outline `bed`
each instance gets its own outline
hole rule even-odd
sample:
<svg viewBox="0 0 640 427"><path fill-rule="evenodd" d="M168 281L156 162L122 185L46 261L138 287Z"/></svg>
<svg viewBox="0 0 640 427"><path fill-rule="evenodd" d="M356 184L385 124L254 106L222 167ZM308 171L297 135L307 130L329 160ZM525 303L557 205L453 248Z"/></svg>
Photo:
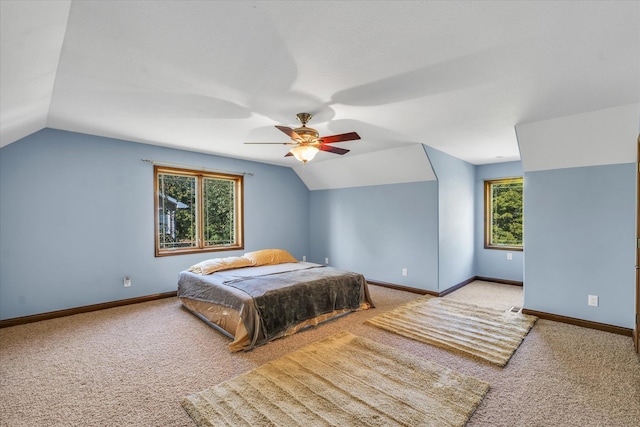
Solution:
<svg viewBox="0 0 640 427"><path fill-rule="evenodd" d="M347 313L374 307L364 275L308 262L299 262L286 251L279 249L267 249L248 253L241 257L218 258L204 261L180 273L177 293L184 307L204 321L232 339L228 349L233 352L250 350L275 339L294 334L305 327L312 326Z"/></svg>

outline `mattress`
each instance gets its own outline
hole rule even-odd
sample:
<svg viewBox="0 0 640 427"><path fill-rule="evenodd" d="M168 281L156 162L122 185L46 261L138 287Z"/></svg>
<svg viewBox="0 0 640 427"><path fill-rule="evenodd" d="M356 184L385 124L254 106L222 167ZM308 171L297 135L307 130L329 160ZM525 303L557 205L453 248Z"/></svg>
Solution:
<svg viewBox="0 0 640 427"><path fill-rule="evenodd" d="M208 275L201 275L186 271L180 273L178 283L178 296L185 307L233 339L228 348L232 351L250 350L254 347L284 336L290 335L307 326L314 325L346 313L374 307L364 275L314 263L298 262L221 271Z"/></svg>

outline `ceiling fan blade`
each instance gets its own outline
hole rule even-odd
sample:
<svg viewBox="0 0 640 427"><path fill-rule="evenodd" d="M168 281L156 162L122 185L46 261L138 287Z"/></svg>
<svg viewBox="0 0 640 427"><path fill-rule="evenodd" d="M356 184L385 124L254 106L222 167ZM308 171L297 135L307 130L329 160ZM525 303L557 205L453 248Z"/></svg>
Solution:
<svg viewBox="0 0 640 427"><path fill-rule="evenodd" d="M294 155L290 152L292 151L287 152L284 157L292 156Z"/></svg>
<svg viewBox="0 0 640 427"><path fill-rule="evenodd" d="M329 136L324 136L320 138L319 138L322 142L323 143L331 143L347 141L353 140L357 140L361 139L359 135L355 132L351 132L349 133L341 134Z"/></svg>
<svg viewBox="0 0 640 427"><path fill-rule="evenodd" d="M290 138L294 140L298 140L302 139L294 130L288 127L284 126L280 126L276 125L275 127L282 131L283 133L287 134Z"/></svg>
<svg viewBox="0 0 640 427"><path fill-rule="evenodd" d="M325 151L341 155L348 153L350 150L337 147L335 147L327 145L321 145L318 147L321 151Z"/></svg>

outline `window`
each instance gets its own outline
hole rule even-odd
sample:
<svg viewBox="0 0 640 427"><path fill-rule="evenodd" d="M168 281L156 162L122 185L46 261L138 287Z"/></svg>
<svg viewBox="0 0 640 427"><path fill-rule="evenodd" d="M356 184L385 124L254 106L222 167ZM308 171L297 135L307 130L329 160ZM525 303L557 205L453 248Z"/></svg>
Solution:
<svg viewBox="0 0 640 427"><path fill-rule="evenodd" d="M243 176L154 166L155 230L155 256L175 255L179 254L243 249L243 217L242 196Z"/></svg>
<svg viewBox="0 0 640 427"><path fill-rule="evenodd" d="M485 199L485 248L498 249L523 250L523 178L514 178L485 181L484 191Z"/></svg>

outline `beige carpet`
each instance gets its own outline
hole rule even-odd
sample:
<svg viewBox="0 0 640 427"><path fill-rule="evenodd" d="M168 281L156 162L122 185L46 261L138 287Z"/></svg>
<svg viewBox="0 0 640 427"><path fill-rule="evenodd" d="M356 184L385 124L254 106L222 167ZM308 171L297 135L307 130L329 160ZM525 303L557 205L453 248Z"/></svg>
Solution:
<svg viewBox="0 0 640 427"><path fill-rule="evenodd" d="M505 366L528 332L536 321L536 317L512 312L477 306L449 299L425 296L368 320L367 323L394 333L423 342L472 355L500 366Z"/></svg>
<svg viewBox="0 0 640 427"><path fill-rule="evenodd" d="M396 349L343 331L303 348L254 370L184 399L183 406L199 426L335 426L374 425L383 426L464 426L489 389L488 383L473 377L462 375L421 358L416 358Z"/></svg>
<svg viewBox="0 0 640 427"><path fill-rule="evenodd" d="M516 285L509 285L477 280L443 297L446 299L450 299L485 307L503 310L507 310L513 307L523 307L523 287Z"/></svg>
<svg viewBox="0 0 640 427"><path fill-rule="evenodd" d="M420 342L364 324L366 320L418 298L416 294L372 285L369 290L377 308L357 312L247 352L230 354L227 347L230 340L182 308L176 297L0 329L0 427L139 427L197 427L180 403L184 397L236 377L342 331L393 347L420 359L429 360L459 372L488 382L492 386L465 427L550 426L575 427L635 427L640 417L640 356L634 352L631 337L539 319L504 368L462 354ZM489 289L492 302L499 301L501 292ZM510 292L518 286L496 285ZM509 307L512 302L506 301L498 308ZM477 304L477 299L471 298L465 302ZM475 282L461 289L477 287ZM459 294L458 290L444 298Z"/></svg>

